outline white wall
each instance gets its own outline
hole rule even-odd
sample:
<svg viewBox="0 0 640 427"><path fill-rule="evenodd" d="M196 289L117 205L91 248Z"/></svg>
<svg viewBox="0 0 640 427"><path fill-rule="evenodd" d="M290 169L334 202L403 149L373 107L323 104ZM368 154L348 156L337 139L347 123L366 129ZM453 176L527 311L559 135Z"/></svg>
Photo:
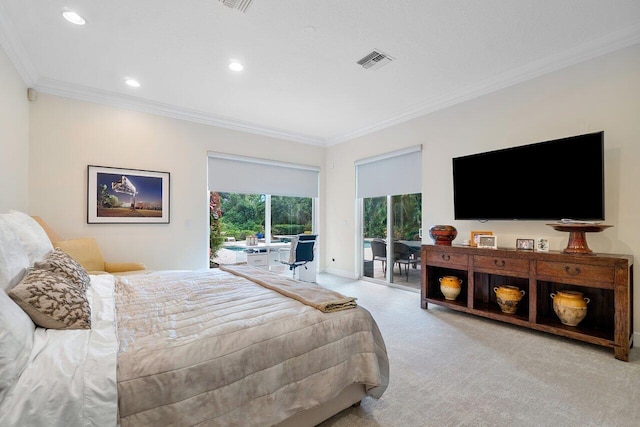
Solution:
<svg viewBox="0 0 640 427"><path fill-rule="evenodd" d="M587 233L589 248L597 252L640 255L640 199L638 189L640 176L640 46L636 46L493 93L327 149L327 182L326 221L333 226L328 230L325 251L327 259L337 258L328 271L351 276L356 275L355 248L355 185L343 185L354 180L354 160L418 144L423 144L423 230L434 224L453 224L458 230L457 243L468 237L471 230L492 230L498 237L499 246L515 247L515 238L545 237L550 239L551 249L558 250L566 247L569 235L555 231L544 222L524 221L490 221L485 223L453 220L453 210L451 158L458 156L601 130L605 130L606 206L606 223L614 226L601 233ZM640 286L636 285L634 305L636 313L640 313ZM505 192L504 203L509 203L507 177L504 189L495 189ZM635 316L635 330L640 332L640 316ZM432 243L425 232L422 241Z"/></svg>
<svg viewBox="0 0 640 427"><path fill-rule="evenodd" d="M325 148L254 135L215 127L48 95L40 94L36 102L31 103L30 127L29 200L30 214L42 216L62 237L70 238L90 236L96 237L107 261L137 261L145 263L150 269L187 269L208 268L208 234L207 151L216 151L323 167ZM170 172L170 224L87 224L87 165L94 165Z"/></svg>
<svg viewBox="0 0 640 427"><path fill-rule="evenodd" d="M0 46L0 182L3 183L0 193L0 212L5 212L11 209L26 211L28 207L28 158L29 148L28 144L29 116L29 103L26 96L27 89L14 67L2 48Z"/></svg>

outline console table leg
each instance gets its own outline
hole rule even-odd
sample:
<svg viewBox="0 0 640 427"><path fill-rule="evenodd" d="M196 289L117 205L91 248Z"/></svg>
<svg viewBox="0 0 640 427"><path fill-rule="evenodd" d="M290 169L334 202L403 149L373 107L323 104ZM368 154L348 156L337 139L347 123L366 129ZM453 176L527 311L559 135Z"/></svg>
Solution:
<svg viewBox="0 0 640 427"><path fill-rule="evenodd" d="M615 358L622 361L628 362L629 360L629 348L624 348L619 346L615 346L614 349Z"/></svg>

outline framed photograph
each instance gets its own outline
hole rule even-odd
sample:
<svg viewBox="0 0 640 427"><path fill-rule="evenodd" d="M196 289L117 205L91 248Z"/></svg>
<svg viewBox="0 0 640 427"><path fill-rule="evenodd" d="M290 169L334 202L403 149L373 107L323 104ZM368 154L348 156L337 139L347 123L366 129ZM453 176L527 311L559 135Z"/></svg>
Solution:
<svg viewBox="0 0 640 427"><path fill-rule="evenodd" d="M107 167L88 165L87 204L87 223L169 223L170 173L164 172Z"/></svg>
<svg viewBox="0 0 640 427"><path fill-rule="evenodd" d="M497 249L497 237L492 235L478 235L477 238L477 247L480 248L486 248Z"/></svg>
<svg viewBox="0 0 640 427"><path fill-rule="evenodd" d="M535 250L539 252L548 252L549 250L549 243L548 239L544 238L537 238L536 241L535 246Z"/></svg>
<svg viewBox="0 0 640 427"><path fill-rule="evenodd" d="M471 231L470 240L470 246L475 247L479 246L478 245L478 237L481 235L486 235L490 236L493 235L493 231Z"/></svg>
<svg viewBox="0 0 640 427"><path fill-rule="evenodd" d="M516 249L519 250L534 250L534 239L516 239Z"/></svg>

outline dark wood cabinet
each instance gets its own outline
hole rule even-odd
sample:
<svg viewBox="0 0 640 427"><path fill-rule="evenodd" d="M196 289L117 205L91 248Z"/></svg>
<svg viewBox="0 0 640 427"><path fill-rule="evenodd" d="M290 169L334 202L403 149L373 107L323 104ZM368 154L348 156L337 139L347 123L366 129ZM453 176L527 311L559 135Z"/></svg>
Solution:
<svg viewBox="0 0 640 427"><path fill-rule="evenodd" d="M594 344L613 348L616 359L628 361L630 348L632 344L633 257L626 255L598 254L588 255L567 254L555 251L547 252L538 252L509 249L490 249L460 246L423 245L421 249L422 274L421 293L421 307L427 309L429 303L480 316ZM563 325L554 311L551 294L562 290L579 291L589 300L586 317L576 326ZM525 292L515 314L504 314L497 303L494 288L504 285L515 286ZM439 277L455 276L462 280L462 289L456 300L446 300L440 289Z"/></svg>

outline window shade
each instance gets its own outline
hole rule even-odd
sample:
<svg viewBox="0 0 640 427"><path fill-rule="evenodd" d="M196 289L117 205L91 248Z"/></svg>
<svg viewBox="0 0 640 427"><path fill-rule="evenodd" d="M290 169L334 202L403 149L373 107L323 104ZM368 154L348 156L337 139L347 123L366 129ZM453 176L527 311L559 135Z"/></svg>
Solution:
<svg viewBox="0 0 640 427"><path fill-rule="evenodd" d="M208 153L208 182L210 191L258 194L266 194L286 196L309 197L318 197L319 168L317 167L265 160L247 157L236 156L219 153Z"/></svg>
<svg viewBox="0 0 640 427"><path fill-rule="evenodd" d="M378 156L355 161L357 193L357 198L366 198L405 194L421 193L421 187L422 145L412 147Z"/></svg>

